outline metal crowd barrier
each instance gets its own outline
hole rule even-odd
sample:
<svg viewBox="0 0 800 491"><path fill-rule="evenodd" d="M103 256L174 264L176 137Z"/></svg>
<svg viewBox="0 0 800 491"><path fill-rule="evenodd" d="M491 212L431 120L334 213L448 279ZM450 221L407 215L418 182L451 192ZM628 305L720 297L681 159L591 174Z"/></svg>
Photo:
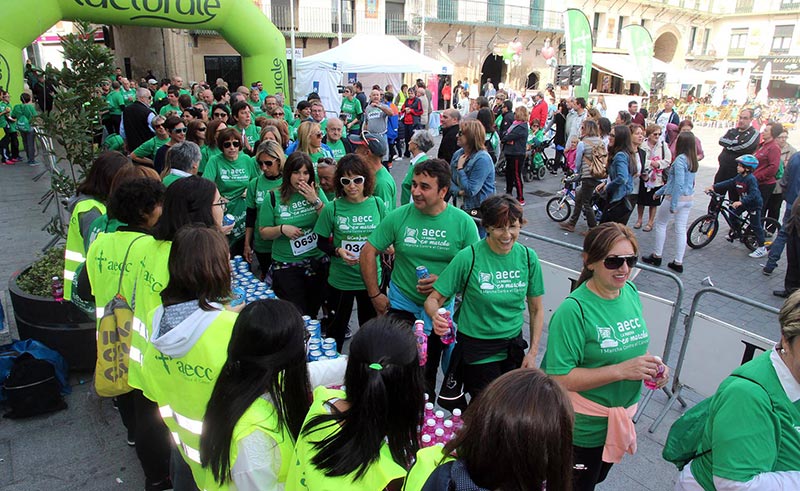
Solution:
<svg viewBox="0 0 800 491"><path fill-rule="evenodd" d="M650 427L649 432L653 433L661 423L676 400L679 400L684 387L689 387L681 381L681 375L690 343L692 331L695 321L698 317L697 312L699 301L703 295L709 293L722 296L750 306L755 307L776 315L779 313L779 309L714 287L707 287L698 291L693 298L690 311L684 322L685 326L683 339L675 368L673 372L672 394L661 412ZM747 336L754 339L753 344L745 342L745 354L739 364L746 362L748 357L752 359L755 349L769 349L768 340L733 326L741 336ZM709 388L705 391L712 393L702 394L708 396L712 395L714 389ZM718 358L721 353L717 352Z"/></svg>

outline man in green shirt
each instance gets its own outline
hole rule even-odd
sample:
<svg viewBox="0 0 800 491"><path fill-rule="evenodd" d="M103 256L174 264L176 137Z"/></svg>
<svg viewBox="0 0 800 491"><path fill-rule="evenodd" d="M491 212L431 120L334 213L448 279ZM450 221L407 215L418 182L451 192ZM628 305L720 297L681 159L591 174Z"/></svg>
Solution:
<svg viewBox="0 0 800 491"><path fill-rule="evenodd" d="M170 79L162 79L159 88L155 91L154 98L153 97L154 102L158 102L163 99L167 98L168 89L171 84Z"/></svg>
<svg viewBox="0 0 800 491"><path fill-rule="evenodd" d="M109 134L119 134L119 130L122 116L122 111L125 105L125 101L121 91L121 86L119 82L115 81L111 83L111 89L105 97L107 105L107 112L102 119Z"/></svg>
<svg viewBox="0 0 800 491"><path fill-rule="evenodd" d="M146 165L152 167L154 163L155 154L161 147L169 141L169 133L164 127L165 118L162 116L157 116L152 120L151 125L155 132L155 136L146 141L131 152L130 157L132 161L138 164Z"/></svg>
<svg viewBox="0 0 800 491"><path fill-rule="evenodd" d="M354 145L354 153L361 156L365 160L375 177L375 186L372 194L383 200L388 210L394 210L396 207L396 184L390 173L382 164L382 159L388 152L388 147L384 137L370 133L364 133L363 138L361 135L353 134L349 136L350 143Z"/></svg>
<svg viewBox="0 0 800 491"><path fill-rule="evenodd" d="M131 85L130 81L126 78L122 77L120 80L121 87L121 93L123 96L125 106L132 104L136 99L136 88Z"/></svg>
<svg viewBox="0 0 800 491"><path fill-rule="evenodd" d="M432 159L415 165L412 187L413 203L405 205L388 214L371 235L362 249L359 262L366 289L378 315L392 313L405 320L421 319L425 321L425 330L430 333L428 341L428 360L425 374L428 393L434 396L439 359L444 347L439 338L432 330L432 321L425 311L424 302L433 289L433 284L459 251L479 240L477 227L471 217L462 210L446 203L444 199L448 191L451 175L449 164L439 159ZM387 250L390 246L394 247L395 260L387 295L380 291L377 279L376 257L379 252ZM427 269L429 277L421 279L417 277L417 269L421 265ZM452 312L452 301L444 306Z"/></svg>
<svg viewBox="0 0 800 491"><path fill-rule="evenodd" d="M172 146L168 151L169 173L161 179L166 188L179 179L197 174L201 157L200 147L196 143L189 141L183 141Z"/></svg>
<svg viewBox="0 0 800 491"><path fill-rule="evenodd" d="M171 85L167 92L167 96L168 104L163 106L159 111L159 115L163 116L166 118L172 115L179 117L181 117L183 111L179 102L180 90L176 85Z"/></svg>

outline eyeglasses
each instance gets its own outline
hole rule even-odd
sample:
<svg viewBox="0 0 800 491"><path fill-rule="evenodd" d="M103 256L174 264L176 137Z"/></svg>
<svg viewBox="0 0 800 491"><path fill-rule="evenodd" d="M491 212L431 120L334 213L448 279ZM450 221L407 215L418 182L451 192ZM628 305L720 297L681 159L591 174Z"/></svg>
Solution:
<svg viewBox="0 0 800 491"><path fill-rule="evenodd" d="M627 264L629 268L633 268L637 264L638 258L636 255L629 255L627 256L609 256L604 259L603 264L606 269L611 270L615 270L620 268L623 264Z"/></svg>
<svg viewBox="0 0 800 491"><path fill-rule="evenodd" d="M157 124L159 125L154 125L153 128L156 129L165 127L162 125L164 124Z"/></svg>
<svg viewBox="0 0 800 491"><path fill-rule="evenodd" d="M213 115L213 117L218 118L222 118L227 117L227 113L223 112L214 112Z"/></svg>
<svg viewBox="0 0 800 491"><path fill-rule="evenodd" d="M239 148L241 145L241 141L240 143L238 140L228 141L227 141L223 143L223 148L232 148L230 147Z"/></svg>
<svg viewBox="0 0 800 491"><path fill-rule="evenodd" d="M171 131L171 132L180 134L183 133L185 133L189 130L185 127L183 128L173 128Z"/></svg>
<svg viewBox="0 0 800 491"><path fill-rule="evenodd" d="M259 167L260 166L265 166L270 167L276 163L276 161L267 159L262 159L264 160L258 160Z"/></svg>
<svg viewBox="0 0 800 491"><path fill-rule="evenodd" d="M274 114L274 116L283 116L286 114L283 112L276 112L272 114Z"/></svg>
<svg viewBox="0 0 800 491"><path fill-rule="evenodd" d="M199 131L204 132L208 129L205 127L200 127L196 130Z"/></svg>
<svg viewBox="0 0 800 491"><path fill-rule="evenodd" d="M350 185L351 183L357 185L362 185L365 181L365 180L364 176L356 176L352 178L344 177L340 177L340 183L345 187Z"/></svg>
<svg viewBox="0 0 800 491"><path fill-rule="evenodd" d="M315 133L315 136L320 137L324 136L323 135L323 134L320 130L320 132Z"/></svg>
<svg viewBox="0 0 800 491"><path fill-rule="evenodd" d="M221 207L222 212L225 213L227 210L228 202L226 199L222 198L217 202L212 204L212 206L217 206Z"/></svg>

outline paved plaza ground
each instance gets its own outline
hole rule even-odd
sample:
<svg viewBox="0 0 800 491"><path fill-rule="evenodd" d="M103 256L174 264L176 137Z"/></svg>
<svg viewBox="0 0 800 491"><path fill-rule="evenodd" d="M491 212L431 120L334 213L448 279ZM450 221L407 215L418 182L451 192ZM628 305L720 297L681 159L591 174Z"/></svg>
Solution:
<svg viewBox="0 0 800 491"><path fill-rule="evenodd" d="M110 402L93 396L90 387L91 374L72 374L73 394L67 397L69 409L49 416L23 421L0 419L0 491L54 490L143 490L143 478L134 450L126 445L123 427ZM11 274L30 262L50 239L41 229L48 217L37 203L49 184L46 178L35 183L31 180L41 169L17 165L0 167L0 281L7 282ZM694 292L703 287L702 279L709 275L716 286L773 307L779 307L782 301L770 293L783 287L784 259L770 278L761 274L762 259L750 259L743 244L724 241L725 225L717 237L707 248L699 250L688 249L684 263L685 271L680 277L686 290L682 310L688 312ZM657 393L637 425L639 436L639 452L612 469L607 481L597 488L603 490L642 490L665 491L672 489L677 473L675 468L659 456L670 425L681 414L676 405L654 434L646 431L667 400L665 394ZM583 238L576 234L566 234L545 214L545 204L560 187L560 178L548 175L544 180L526 184L525 231L579 245ZM770 339L778 337L777 320L773 314L721 297L707 297L700 304L700 311ZM717 167L718 139L724 129L697 128L695 133L701 138L706 155L697 177L697 188L701 189L710 184ZM580 260L577 251L533 239L524 242L535 249L541 259L579 270ZM644 270L635 281L641 291L670 299L675 299L676 283ZM654 234L637 231L642 253L647 255L652 250ZM697 193L690 221L704 213L708 202L706 196ZM407 159L395 163L392 172L399 186L408 165ZM0 343L6 343L16 333L12 324L9 331L0 331ZM669 233L664 254L668 260L674 252L674 242ZM4 286L0 287L7 319L12 316ZM800 149L800 137L792 133L790 143ZM686 393L690 405L700 399L697 395ZM504 190L505 182L501 177L497 183L498 190ZM672 346L679 346L680 335Z"/></svg>

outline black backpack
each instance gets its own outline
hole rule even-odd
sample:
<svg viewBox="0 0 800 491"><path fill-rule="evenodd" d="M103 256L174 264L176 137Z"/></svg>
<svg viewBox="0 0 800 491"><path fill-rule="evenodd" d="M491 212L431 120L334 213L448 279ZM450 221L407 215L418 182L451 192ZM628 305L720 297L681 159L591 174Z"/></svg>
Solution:
<svg viewBox="0 0 800 491"><path fill-rule="evenodd" d="M61 395L58 381L52 364L44 360L38 359L29 353L24 353L15 359L9 375L4 383L4 388L7 398L6 402L11 411L4 413L4 417L13 419L24 418L66 409L67 405Z"/></svg>

